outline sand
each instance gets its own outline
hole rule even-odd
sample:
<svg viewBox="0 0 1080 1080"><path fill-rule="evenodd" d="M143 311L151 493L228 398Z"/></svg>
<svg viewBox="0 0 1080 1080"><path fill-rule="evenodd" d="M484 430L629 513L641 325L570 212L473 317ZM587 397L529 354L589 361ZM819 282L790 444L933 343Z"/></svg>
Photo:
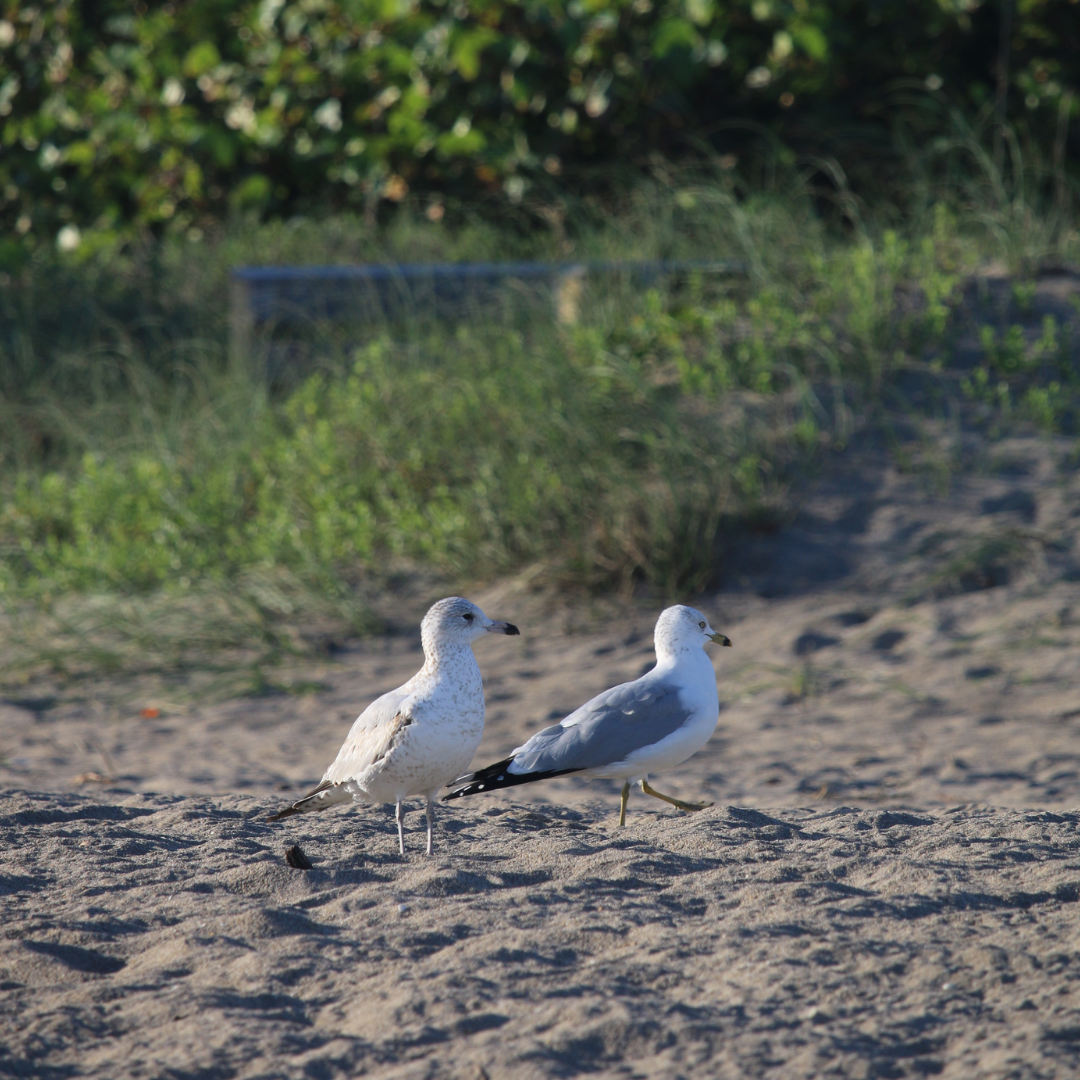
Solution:
<svg viewBox="0 0 1080 1080"><path fill-rule="evenodd" d="M0 705L0 1075L36 1077L553 1077L583 1074L660 1077L1073 1077L1080 1066L1080 543L1080 483L1067 442L1020 438L995 444L943 489L930 469L899 472L884 454L846 455L819 479L799 514L774 534L740 537L722 590L695 599L735 645L715 652L722 707L717 735L692 761L652 781L663 791L717 805L689 817L635 792L626 829L618 829L615 784L564 779L440 806L434 859L423 858L423 816L414 805L401 859L390 808L349 808L268 825L261 819L318 779L359 710L419 666L418 610L404 610L387 635L356 642L281 682L290 692L206 703L146 681L130 694L35 688ZM476 764L485 764L602 689L648 667L657 603L554 604L515 581L470 592L491 616L519 623L523 637L484 640L476 647L488 694L488 725ZM289 867L286 846L299 845L313 869Z"/></svg>
<svg viewBox="0 0 1080 1080"><path fill-rule="evenodd" d="M467 806L446 819L437 858L398 857L385 811L303 821L286 835L314 857L312 871L293 870L282 859L282 831L259 821L266 802L247 795L192 798L136 795L107 805L80 796L12 795L0 804L4 845L3 1072L15 1076L235 1077L550 1077L590 1073L632 1076L1074 1076L1080 1052L1079 814L964 808L932 815L835 807L770 814L732 806L682 818L640 812L625 830L616 829L606 808Z"/></svg>

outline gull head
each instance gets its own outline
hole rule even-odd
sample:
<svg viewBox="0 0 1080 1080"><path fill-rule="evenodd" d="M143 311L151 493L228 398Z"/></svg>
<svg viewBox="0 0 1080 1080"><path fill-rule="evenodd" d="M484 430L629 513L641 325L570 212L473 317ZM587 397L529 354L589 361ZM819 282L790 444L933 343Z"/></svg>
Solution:
<svg viewBox="0 0 1080 1080"><path fill-rule="evenodd" d="M425 651L452 644L467 646L486 633L498 633L517 636L520 632L515 625L490 619L478 606L461 597L450 597L440 600L431 606L421 623L421 634Z"/></svg>
<svg viewBox="0 0 1080 1080"><path fill-rule="evenodd" d="M658 657L665 655L673 656L693 648L702 647L711 642L725 646L731 646L730 639L712 628L707 617L696 609L682 604L666 608L658 618L655 630L655 647Z"/></svg>

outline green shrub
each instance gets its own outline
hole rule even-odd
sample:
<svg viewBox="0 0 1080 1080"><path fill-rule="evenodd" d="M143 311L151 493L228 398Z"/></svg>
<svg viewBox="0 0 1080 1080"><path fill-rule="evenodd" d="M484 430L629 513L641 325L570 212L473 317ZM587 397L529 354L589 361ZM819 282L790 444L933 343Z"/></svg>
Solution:
<svg viewBox="0 0 1080 1080"><path fill-rule="evenodd" d="M193 619L208 596L235 598L243 627L265 617L267 638L281 648L280 611L351 611L367 587L404 568L462 582L525 570L580 589L630 588L642 581L664 595L684 595L723 574L726 543L742 528L775 525L787 507L786 493L821 457L891 410L1005 430L1017 424L1072 431L1080 399L1072 322L1048 320L1038 329L987 328L978 360L961 369L950 356L951 339L975 311L962 284L1002 248L993 230L940 204L905 233L864 222L852 238L828 230L799 188L735 202L724 182L681 173L674 187L636 187L622 216L569 235L529 237L485 223L458 230L403 214L385 231L353 219L235 228L219 243L172 242L88 262L80 272L62 264L32 265L7 293L0 413L0 582L5 606L108 593L150 612L162 593L180 595ZM314 327L306 340L308 374L272 390L259 370L227 361L226 272L233 261L304 257L321 262L362 249L390 259L415 250L433 257L549 254L566 242L580 258L720 254L745 260L746 276L687 275L646 290L614 275L587 284L578 325L558 327L545 312L492 312L449 326L418 314L397 327Z"/></svg>
<svg viewBox="0 0 1080 1080"><path fill-rule="evenodd" d="M647 168L656 156L738 155L763 135L796 145L816 163L831 191L845 168L869 193L899 192L891 164L900 120L909 144L929 149L948 126L932 112L944 103L985 123L994 107L1000 5L970 0L797 0L499 0L388 2L381 0L190 0L141 6L112 0L3 0L0 9L0 267L18 265L29 252L55 246L79 256L147 231L200 234L234 212L262 217L361 209L372 219L378 206L418 191L437 216L446 198L489 199L551 210L561 190L603 191L619 170ZM1009 119L1034 158L1045 155L1063 186L1080 98L1080 24L1070 0L1036 0L1017 6L1011 39ZM1010 156L1015 189L1023 186L1014 143Z"/></svg>
<svg viewBox="0 0 1080 1080"><path fill-rule="evenodd" d="M348 377L313 377L233 448L201 443L188 461L142 452L111 458L88 454L73 471L20 475L0 516L8 588L39 579L55 589L186 587L204 578L225 580L247 567L286 567L317 580L402 557L454 574L486 575L545 558L589 585L645 575L672 587L710 572L720 515L729 507L725 464L738 464L739 431L709 430L678 390L613 361L585 334L569 349L557 340L528 342L518 333L464 330L423 343L429 364L385 338L361 350Z"/></svg>
<svg viewBox="0 0 1080 1080"><path fill-rule="evenodd" d="M900 358L939 340L955 292L957 241L907 241L887 231L878 242L834 243L808 219L773 202L745 220L759 236L760 279L692 277L665 292L597 281L584 298L585 321L574 327L554 327L545 316L444 326L417 319L396 336L383 329L359 347L326 338L324 367L278 402L244 372L208 359L201 375L136 371L100 392L110 408L98 419L92 399L85 408L91 434L63 435L79 423L72 414L56 430L78 453L13 470L0 516L3 585L8 591L185 588L280 568L333 595L366 574L404 559L454 577L483 577L538 563L555 577L589 587L626 587L641 579L670 594L701 587L721 567L728 522L773 514L799 471L812 466L822 441L841 443L851 434L851 402L873 402ZM919 304L905 300L916 281Z"/></svg>

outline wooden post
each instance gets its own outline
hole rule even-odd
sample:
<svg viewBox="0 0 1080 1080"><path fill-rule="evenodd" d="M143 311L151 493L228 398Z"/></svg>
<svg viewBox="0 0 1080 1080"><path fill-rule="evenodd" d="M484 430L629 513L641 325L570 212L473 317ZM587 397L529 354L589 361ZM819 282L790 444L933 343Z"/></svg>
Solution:
<svg viewBox="0 0 1080 1080"><path fill-rule="evenodd" d="M251 361L254 314L251 306L250 289L248 282L242 278L233 275L230 284L229 356L232 363L246 365Z"/></svg>
<svg viewBox="0 0 1080 1080"><path fill-rule="evenodd" d="M577 325L580 313L580 302L582 297L587 269L583 264L564 268L555 278L553 293L556 321L562 325Z"/></svg>

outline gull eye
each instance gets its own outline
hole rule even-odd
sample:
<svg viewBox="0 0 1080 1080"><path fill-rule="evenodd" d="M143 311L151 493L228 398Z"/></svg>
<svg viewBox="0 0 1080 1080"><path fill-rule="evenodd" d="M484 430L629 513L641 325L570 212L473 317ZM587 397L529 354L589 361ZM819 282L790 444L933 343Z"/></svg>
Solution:
<svg viewBox="0 0 1080 1080"><path fill-rule="evenodd" d="M705 621L701 621L700 623L699 621L699 626L702 630L706 628L706 623Z"/></svg>
<svg viewBox="0 0 1080 1080"><path fill-rule="evenodd" d="M462 616L466 622L472 622L475 617L473 613L466 613Z"/></svg>

